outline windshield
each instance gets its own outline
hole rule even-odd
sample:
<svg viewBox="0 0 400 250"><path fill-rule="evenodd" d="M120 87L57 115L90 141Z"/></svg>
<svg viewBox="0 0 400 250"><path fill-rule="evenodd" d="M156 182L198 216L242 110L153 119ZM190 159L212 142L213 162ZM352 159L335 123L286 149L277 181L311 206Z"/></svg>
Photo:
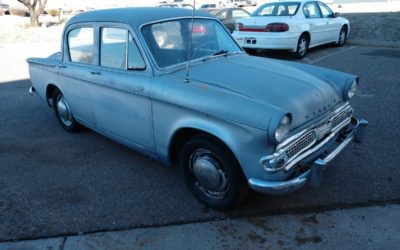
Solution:
<svg viewBox="0 0 400 250"><path fill-rule="evenodd" d="M276 2L272 3L268 3L261 6L256 10L254 12L251 16L292 16L296 14L300 4L299 2Z"/></svg>
<svg viewBox="0 0 400 250"><path fill-rule="evenodd" d="M189 53L190 30L192 26L192 19L181 19L162 22L145 25L142 29L143 36L159 68L164 68L187 62ZM204 58L230 53L241 52L240 47L234 41L230 35L220 23L214 20L208 19L194 19L190 60L194 60Z"/></svg>

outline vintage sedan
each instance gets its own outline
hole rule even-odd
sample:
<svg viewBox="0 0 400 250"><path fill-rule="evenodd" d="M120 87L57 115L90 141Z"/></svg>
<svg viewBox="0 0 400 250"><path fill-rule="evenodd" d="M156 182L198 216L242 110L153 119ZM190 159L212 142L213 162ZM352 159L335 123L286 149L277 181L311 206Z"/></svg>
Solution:
<svg viewBox="0 0 400 250"><path fill-rule="evenodd" d="M353 109L349 102L354 95L359 82L358 76L318 67L250 56L245 54L219 20L205 13L183 9L147 8L124 8L88 12L72 17L65 26L62 39L62 51L47 58L28 58L32 86L30 92L35 93L53 108L60 125L67 131L76 132L81 124L118 142L169 165L176 164L182 169L184 178L189 188L198 199L208 206L217 209L226 209L238 204L245 196L249 188L261 192L274 195L285 194L296 190L308 183L318 187L321 174L327 164L354 140L361 140L366 121L353 117Z"/></svg>
<svg viewBox="0 0 400 250"><path fill-rule="evenodd" d="M257 49L274 49L291 51L296 58L303 58L309 49L323 44L334 43L338 46L343 46L350 31L350 25L348 20L335 13L324 3L320 1L306 0L286 0L277 2L267 3L256 9L250 18L237 19L235 30L233 36L240 45L250 53L255 53Z"/></svg>

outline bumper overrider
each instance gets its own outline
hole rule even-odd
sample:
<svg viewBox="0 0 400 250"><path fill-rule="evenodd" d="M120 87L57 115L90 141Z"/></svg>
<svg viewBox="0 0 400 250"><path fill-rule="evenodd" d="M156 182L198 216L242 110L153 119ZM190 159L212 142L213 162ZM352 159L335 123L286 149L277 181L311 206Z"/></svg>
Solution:
<svg viewBox="0 0 400 250"><path fill-rule="evenodd" d="M290 177L283 181L268 181L255 178L250 178L248 181L249 185L253 190L264 193L274 195L279 195L292 192L302 187L308 183L313 187L319 187L322 174L330 162L337 156L353 141L357 143L361 143L363 139L366 127L369 123L363 119L357 119L352 116L353 110L348 103L335 111L331 117L316 125L293 136L277 147L276 153L261 158L260 163L261 167L271 175L283 171Z"/></svg>

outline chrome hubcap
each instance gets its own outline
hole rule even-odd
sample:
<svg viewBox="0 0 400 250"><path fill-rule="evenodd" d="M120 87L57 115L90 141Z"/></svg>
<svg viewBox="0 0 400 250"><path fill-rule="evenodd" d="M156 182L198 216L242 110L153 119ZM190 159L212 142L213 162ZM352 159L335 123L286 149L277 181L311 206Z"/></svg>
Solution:
<svg viewBox="0 0 400 250"><path fill-rule="evenodd" d="M304 55L306 53L307 47L307 40L304 38L303 38L299 41L298 50L298 51L300 55Z"/></svg>
<svg viewBox="0 0 400 250"><path fill-rule="evenodd" d="M196 149L190 157L190 168L193 175L195 181L195 185L205 194L210 197L214 198L221 199L225 196L228 190L228 179L220 164L217 157L215 156L209 151L205 149Z"/></svg>
<svg viewBox="0 0 400 250"><path fill-rule="evenodd" d="M70 126L72 123L72 114L70 110L69 106L64 97L60 95L57 99L57 111L61 120L66 126Z"/></svg>

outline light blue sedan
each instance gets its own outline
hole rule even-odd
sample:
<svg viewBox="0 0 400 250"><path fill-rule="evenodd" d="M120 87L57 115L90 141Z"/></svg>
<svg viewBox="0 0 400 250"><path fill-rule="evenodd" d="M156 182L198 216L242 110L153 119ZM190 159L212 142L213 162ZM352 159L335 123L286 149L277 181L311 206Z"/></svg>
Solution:
<svg viewBox="0 0 400 250"><path fill-rule="evenodd" d="M361 140L367 121L353 117L353 109L349 102L354 95L359 81L357 76L313 66L250 56L244 53L220 21L206 14L189 10L156 8L127 8L87 12L71 18L65 27L62 39L62 52L47 58L28 58L32 86L30 92L35 93L46 101L52 107L61 126L68 131L75 132L83 125L129 147L168 164L176 164L181 168L188 187L199 200L208 206L217 209L226 209L238 204L243 200L249 188L271 195L285 194L296 190L308 183L318 187L321 174L327 164L354 140Z"/></svg>

